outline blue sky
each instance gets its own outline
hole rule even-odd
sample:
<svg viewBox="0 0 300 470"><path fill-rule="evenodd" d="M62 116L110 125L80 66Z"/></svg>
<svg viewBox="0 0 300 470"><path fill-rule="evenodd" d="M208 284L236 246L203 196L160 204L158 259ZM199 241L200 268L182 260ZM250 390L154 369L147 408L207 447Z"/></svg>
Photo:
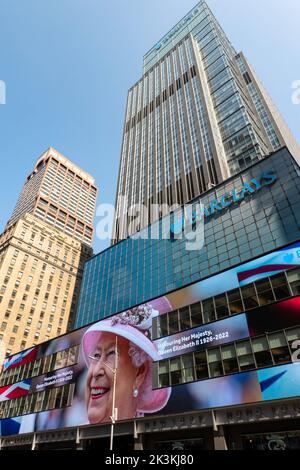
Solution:
<svg viewBox="0 0 300 470"><path fill-rule="evenodd" d="M125 105L128 88L139 79L142 73L142 57L159 39L198 2L191 0L77 0L0 0L0 80L5 80L7 91L7 104L0 106L0 231L10 215L27 174L32 168L37 157L49 146L53 146L95 177L100 190L98 202L114 202L118 170ZM300 141L299 130L300 105L292 104L292 82L300 79L300 31L298 22L300 15L300 0L253 0L246 2L239 0L207 0L236 49L244 51L295 135ZM94 239L94 252L104 249L109 243Z"/></svg>

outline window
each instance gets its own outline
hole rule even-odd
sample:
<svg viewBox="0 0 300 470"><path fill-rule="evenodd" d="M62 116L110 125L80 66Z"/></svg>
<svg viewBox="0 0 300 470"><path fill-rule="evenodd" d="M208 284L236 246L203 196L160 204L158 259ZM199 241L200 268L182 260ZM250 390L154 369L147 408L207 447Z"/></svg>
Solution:
<svg viewBox="0 0 300 470"><path fill-rule="evenodd" d="M182 383L182 379L181 362L181 358L179 357L174 358L170 359L170 371L171 385L174 385Z"/></svg>
<svg viewBox="0 0 300 470"><path fill-rule="evenodd" d="M243 287L241 287L241 291L244 303L245 309L246 310L254 308L258 306L259 306L256 291L253 283L248 285Z"/></svg>
<svg viewBox="0 0 300 470"><path fill-rule="evenodd" d="M208 353L208 359L210 376L211 378L220 376L224 374L221 358L221 356L219 348L215 348L217 349L209 350Z"/></svg>
<svg viewBox="0 0 300 470"><path fill-rule="evenodd" d="M238 360L241 371L243 371L255 368L255 364L254 355L253 356L250 340L245 340L247 341L241 341L236 343L236 345Z"/></svg>
<svg viewBox="0 0 300 470"><path fill-rule="evenodd" d="M13 298L15 298L17 293L17 290L13 290L11 296Z"/></svg>
<svg viewBox="0 0 300 470"><path fill-rule="evenodd" d="M205 350L204 352L199 352L194 354L195 364L196 378L197 380L201 380L209 377L207 361L206 354Z"/></svg>
<svg viewBox="0 0 300 470"><path fill-rule="evenodd" d="M183 382L191 382L195 380L194 367L193 354L189 354L182 356L183 376Z"/></svg>
<svg viewBox="0 0 300 470"><path fill-rule="evenodd" d="M274 294L273 294L270 282L268 278L267 278L257 281L256 281L255 285L257 290L259 302L260 305L265 305L267 304L275 301Z"/></svg>
<svg viewBox="0 0 300 470"><path fill-rule="evenodd" d="M159 361L159 371L158 369L159 377L159 387L165 387L169 385L169 360Z"/></svg>
<svg viewBox="0 0 300 470"><path fill-rule="evenodd" d="M189 329L191 326L190 315L190 311L189 307L186 307L179 309L180 331L181 329L181 331Z"/></svg>
<svg viewBox="0 0 300 470"><path fill-rule="evenodd" d="M45 392L43 390L42 392L36 393L35 396L35 405L34 412L38 412L42 410L43 401L44 395Z"/></svg>
<svg viewBox="0 0 300 470"><path fill-rule="evenodd" d="M269 347L268 342L266 336L262 336L254 339L252 339L252 346L255 357L256 363L258 368L273 365L272 355L271 354L269 350Z"/></svg>
<svg viewBox="0 0 300 470"><path fill-rule="evenodd" d="M56 356L55 369L57 369L61 368L66 367L68 358L68 350L62 350L64 351L59 351Z"/></svg>
<svg viewBox="0 0 300 470"><path fill-rule="evenodd" d="M178 317L178 312L179 311L169 312L168 317L169 335L178 332L178 324L179 326Z"/></svg>
<svg viewBox="0 0 300 470"><path fill-rule="evenodd" d="M208 299L203 301L203 313L204 323L207 323L215 321L215 311L214 306L213 299Z"/></svg>
<svg viewBox="0 0 300 470"><path fill-rule="evenodd" d="M279 332L279 333L270 334L269 337L269 341L270 347L275 364L285 363L291 361L291 358L289 350L285 336L283 332Z"/></svg>
<svg viewBox="0 0 300 470"><path fill-rule="evenodd" d="M33 364L32 376L35 377L33 376L38 376L40 374L41 358L40 358L36 360L35 360Z"/></svg>
<svg viewBox="0 0 300 470"><path fill-rule="evenodd" d="M18 398L10 400L9 406L5 407L4 412L1 417L6 418L24 415L51 409L69 406L72 402L75 386L74 384L70 384L63 386L54 388L50 390L41 391Z"/></svg>
<svg viewBox="0 0 300 470"><path fill-rule="evenodd" d="M203 324L202 313L202 307L200 302L194 304L190 306L191 316L191 323L192 327L196 326L201 325Z"/></svg>
<svg viewBox="0 0 300 470"><path fill-rule="evenodd" d="M239 372L238 361L237 363L236 353L234 345L227 345L229 346L224 346L221 348L222 352L222 356L224 369L224 373L227 374L238 372Z"/></svg>
<svg viewBox="0 0 300 470"><path fill-rule="evenodd" d="M226 294L221 294L223 295L219 295L214 298L215 300L216 309L217 319L221 319L228 316L229 314L228 306L227 303L227 299Z"/></svg>
<svg viewBox="0 0 300 470"><path fill-rule="evenodd" d="M77 363L78 359L79 351L79 345L77 345L70 348L68 357L68 361L67 365L69 366Z"/></svg>
<svg viewBox="0 0 300 470"><path fill-rule="evenodd" d="M287 272L287 277L291 287L292 293L294 295L300 295L300 269L295 269L297 270L294 270Z"/></svg>
<svg viewBox="0 0 300 470"><path fill-rule="evenodd" d="M43 370L42 373L44 374L50 371L51 370L50 366L51 368L51 363L52 357L53 356L49 355L44 358Z"/></svg>
<svg viewBox="0 0 300 470"><path fill-rule="evenodd" d="M236 314L243 312L244 308L243 307L243 303L241 297L241 293L239 289L235 289L233 290L228 292L228 297L229 307L231 315Z"/></svg>
<svg viewBox="0 0 300 470"><path fill-rule="evenodd" d="M160 329L159 327L160 332L160 336L164 336L168 334L168 314L165 314L160 317L158 317L159 319Z"/></svg>
<svg viewBox="0 0 300 470"><path fill-rule="evenodd" d="M272 276L271 281L276 300L281 300L291 296L290 290L288 285L286 276L284 272L277 275Z"/></svg>
<svg viewBox="0 0 300 470"><path fill-rule="evenodd" d="M292 353L297 349L299 349L299 347L300 343L295 343L294 347L293 348L293 343L298 340L299 342L300 338L300 328L292 328L294 329L287 330L286 333L286 337Z"/></svg>

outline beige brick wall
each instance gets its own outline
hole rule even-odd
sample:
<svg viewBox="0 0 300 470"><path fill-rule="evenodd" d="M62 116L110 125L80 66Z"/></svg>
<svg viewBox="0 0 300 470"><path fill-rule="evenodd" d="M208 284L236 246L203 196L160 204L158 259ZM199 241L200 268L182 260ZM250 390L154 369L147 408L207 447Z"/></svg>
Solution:
<svg viewBox="0 0 300 470"><path fill-rule="evenodd" d="M0 236L0 339L5 347L6 354L10 355L57 336L66 333L71 314L73 315L79 293L78 289L82 276L83 261L91 255L91 249L83 246L79 241L50 226L34 216L27 214L5 233Z"/></svg>

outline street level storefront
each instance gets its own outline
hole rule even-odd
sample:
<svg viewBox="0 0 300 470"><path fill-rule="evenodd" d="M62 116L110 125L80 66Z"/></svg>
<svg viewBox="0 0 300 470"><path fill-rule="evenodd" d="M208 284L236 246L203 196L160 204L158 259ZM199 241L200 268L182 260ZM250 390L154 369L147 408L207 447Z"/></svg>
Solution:
<svg viewBox="0 0 300 470"><path fill-rule="evenodd" d="M120 422L115 427L114 448L121 452L126 452L134 450L151 450L169 452L182 451L189 452L205 450L286 450L299 449L300 431L300 400L290 400L266 405L259 405L243 407L235 407L230 409L204 411L197 413L162 417L156 420L152 419L143 419L136 421ZM110 425L90 425L76 428L18 436L12 436L1 439L1 450L12 450L19 449L48 450L91 450L95 449L109 450L110 432Z"/></svg>

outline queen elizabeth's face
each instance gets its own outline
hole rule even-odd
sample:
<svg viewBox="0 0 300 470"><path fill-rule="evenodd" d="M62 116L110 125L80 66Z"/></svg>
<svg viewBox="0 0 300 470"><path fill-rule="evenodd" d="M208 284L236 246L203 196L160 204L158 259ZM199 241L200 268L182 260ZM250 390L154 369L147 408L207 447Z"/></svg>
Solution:
<svg viewBox="0 0 300 470"><path fill-rule="evenodd" d="M91 355L95 358L90 360L90 364L87 377L86 397L88 418L91 423L108 422L112 414L113 398L113 389L114 375L113 371L115 367L116 355L115 351L116 341L116 335L109 333L102 333L95 350ZM118 419L129 419L135 417L137 399L133 397L133 391L135 387L139 387L145 375L145 366L142 366L138 369L133 366L131 359L128 353L129 345L128 340L118 336L118 363L116 375L115 402L115 407L118 408Z"/></svg>

